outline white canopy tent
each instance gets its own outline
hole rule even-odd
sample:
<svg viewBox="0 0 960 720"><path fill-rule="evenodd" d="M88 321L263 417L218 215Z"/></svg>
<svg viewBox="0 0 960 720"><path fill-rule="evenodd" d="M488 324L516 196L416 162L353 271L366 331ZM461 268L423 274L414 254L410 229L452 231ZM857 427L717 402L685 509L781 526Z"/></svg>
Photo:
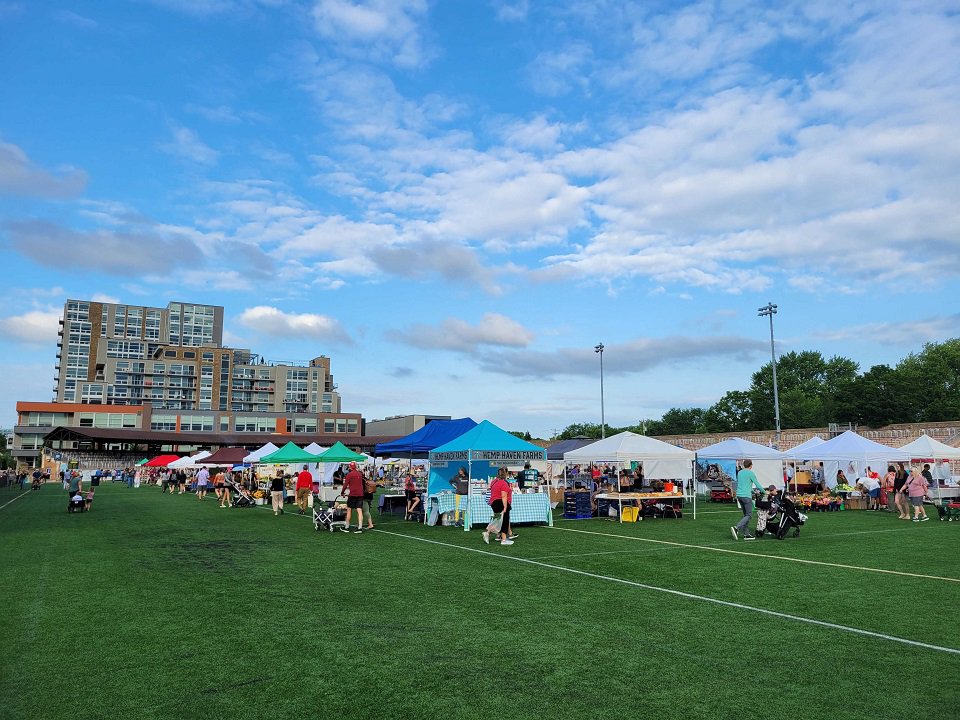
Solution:
<svg viewBox="0 0 960 720"><path fill-rule="evenodd" d="M564 453L563 457L564 463L610 463L623 466L633 462L642 463L644 477L649 480L676 480L685 497L693 501L693 517L696 518L696 495L693 486L695 452L666 443L657 439L626 431ZM622 501L620 514L622 519Z"/></svg>
<svg viewBox="0 0 960 720"><path fill-rule="evenodd" d="M259 462L261 458L279 450L277 446L271 442L268 443L244 457L244 463L254 463Z"/></svg>
<svg viewBox="0 0 960 720"><path fill-rule="evenodd" d="M938 499L941 495L940 488L941 481L952 485L953 479L949 461L954 460L960 460L960 448L954 448L924 434L915 440L901 447L900 451L907 452L914 461L933 461L932 475L936 481L936 488Z"/></svg>
<svg viewBox="0 0 960 720"><path fill-rule="evenodd" d="M825 442L820 436L815 436L782 453L784 458L795 461L801 461L813 459L819 459L815 449Z"/></svg>
<svg viewBox="0 0 960 720"><path fill-rule="evenodd" d="M634 461L643 463L644 477L648 479L672 480L677 478L685 483L693 478L693 463L695 452L666 443L656 439L626 431L564 453L563 458L565 463L601 463L606 462L624 464Z"/></svg>
<svg viewBox="0 0 960 720"><path fill-rule="evenodd" d="M211 455L212 453L208 451L201 451L192 456L183 457L178 460L174 461L167 465L168 468L179 469L185 469L198 467L197 462Z"/></svg>
<svg viewBox="0 0 960 720"><path fill-rule="evenodd" d="M848 430L816 447L814 453L816 459L823 462L825 484L831 488L836 486L837 471L843 470L849 484L854 484L858 478L863 476L867 467L881 475L885 472L889 462L909 462L911 453L884 445L868 439L852 431Z"/></svg>
<svg viewBox="0 0 960 720"><path fill-rule="evenodd" d="M313 476L320 485L333 486L333 475L336 469L335 465L327 463L312 463L308 466ZM312 442L302 449L307 452L318 456L330 448L321 446L315 442Z"/></svg>
<svg viewBox="0 0 960 720"><path fill-rule="evenodd" d="M696 453L698 459L709 460L730 460L739 461L750 459L753 463L753 470L759 482L765 487L771 484L781 489L784 483L783 474L783 453L772 448L739 438L728 438L728 439L700 449Z"/></svg>

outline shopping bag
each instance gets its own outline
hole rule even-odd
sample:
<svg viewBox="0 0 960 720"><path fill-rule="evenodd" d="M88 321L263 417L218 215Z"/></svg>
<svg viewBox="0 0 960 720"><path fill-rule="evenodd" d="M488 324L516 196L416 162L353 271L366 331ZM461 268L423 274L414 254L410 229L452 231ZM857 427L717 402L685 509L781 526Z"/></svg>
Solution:
<svg viewBox="0 0 960 720"><path fill-rule="evenodd" d="M502 513L494 516L488 526L491 532L500 533L502 527L503 517Z"/></svg>

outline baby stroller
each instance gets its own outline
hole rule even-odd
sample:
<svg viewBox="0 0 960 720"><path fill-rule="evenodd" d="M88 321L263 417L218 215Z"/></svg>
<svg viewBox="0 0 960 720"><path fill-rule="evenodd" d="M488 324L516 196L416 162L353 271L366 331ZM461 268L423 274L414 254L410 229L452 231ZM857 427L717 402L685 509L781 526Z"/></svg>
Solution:
<svg viewBox="0 0 960 720"><path fill-rule="evenodd" d="M327 530L331 532L338 528L346 528L346 506L342 503L329 503L319 510L314 509L313 514L313 518L315 530Z"/></svg>
<svg viewBox="0 0 960 720"><path fill-rule="evenodd" d="M71 497L68 503L68 507L67 509L69 513L80 512L85 512L86 508L86 504L84 498L79 494Z"/></svg>
<svg viewBox="0 0 960 720"><path fill-rule="evenodd" d="M760 498L756 504L758 508L756 530L756 537L762 537L766 535L769 527L769 535L781 540L785 538L788 531L794 527L793 537L797 537L800 533L800 527L807 521L807 516L799 512L791 499L787 496L785 490L781 491L765 500Z"/></svg>
<svg viewBox="0 0 960 720"><path fill-rule="evenodd" d="M773 517L767 521L771 528L771 535L780 540L784 539L791 528L793 528L793 537L798 537L800 533L800 527L806 523L807 516L799 511L793 501L787 496L785 491L781 491L775 502L779 511L779 517Z"/></svg>
<svg viewBox="0 0 960 720"><path fill-rule="evenodd" d="M231 507L255 507L255 502L249 491L242 485L232 480L228 480L227 484L233 492L232 494Z"/></svg>

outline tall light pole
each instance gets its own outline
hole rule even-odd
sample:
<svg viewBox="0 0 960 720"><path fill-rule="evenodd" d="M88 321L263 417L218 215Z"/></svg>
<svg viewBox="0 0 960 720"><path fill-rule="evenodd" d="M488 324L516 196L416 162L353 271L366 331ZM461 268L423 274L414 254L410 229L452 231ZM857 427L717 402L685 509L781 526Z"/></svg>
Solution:
<svg viewBox="0 0 960 720"><path fill-rule="evenodd" d="M778 448L781 438L781 428L778 395L778 388L776 370L776 358L774 340L773 317L777 312L777 305L771 302L764 306L758 309L758 316L769 316L770 320L770 335L773 381L773 387L775 418L775 443Z"/></svg>
<svg viewBox="0 0 960 720"><path fill-rule="evenodd" d="M603 357L604 346L601 341L594 349L600 356L600 373L601 395L601 438L605 440L605 426L604 403L604 396Z"/></svg>

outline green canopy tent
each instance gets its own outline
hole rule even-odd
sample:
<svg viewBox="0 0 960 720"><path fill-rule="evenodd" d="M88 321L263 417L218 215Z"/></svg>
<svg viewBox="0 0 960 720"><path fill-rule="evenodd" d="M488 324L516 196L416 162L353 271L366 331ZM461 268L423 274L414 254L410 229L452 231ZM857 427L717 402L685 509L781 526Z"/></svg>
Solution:
<svg viewBox="0 0 960 720"><path fill-rule="evenodd" d="M317 463L322 461L320 455L308 453L292 442L289 442L278 450L259 459L257 462L265 464Z"/></svg>
<svg viewBox="0 0 960 720"><path fill-rule="evenodd" d="M352 451L341 442L337 441L334 445L320 455L316 457L315 462L335 463L358 462L365 462L369 459L366 455Z"/></svg>
<svg viewBox="0 0 960 720"><path fill-rule="evenodd" d="M149 463L149 458L143 458L134 465L139 466L145 465L148 461Z"/></svg>

